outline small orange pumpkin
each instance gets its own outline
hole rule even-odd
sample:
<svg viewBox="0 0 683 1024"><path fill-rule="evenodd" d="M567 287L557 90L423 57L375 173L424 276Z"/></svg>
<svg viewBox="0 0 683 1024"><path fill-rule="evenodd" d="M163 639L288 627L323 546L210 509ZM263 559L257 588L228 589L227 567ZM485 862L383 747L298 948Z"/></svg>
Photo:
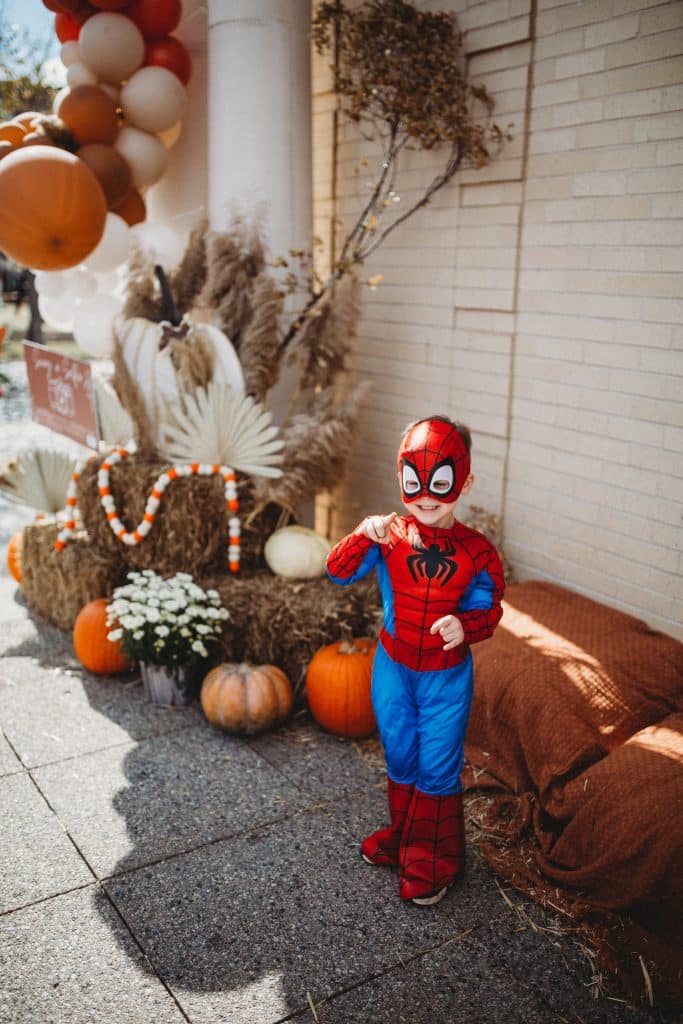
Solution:
<svg viewBox="0 0 683 1024"><path fill-rule="evenodd" d="M211 670L203 681L200 696L201 705L209 722L229 732L241 735L253 735L270 729L282 722L291 712L293 704L293 693L291 684L284 672L275 666L224 663Z"/></svg>
<svg viewBox="0 0 683 1024"><path fill-rule="evenodd" d="M83 607L76 618L73 631L73 642L75 653L85 668L94 673L106 675L119 673L130 668L119 641L112 642L106 637L111 628L106 626L106 609L110 599L100 598L90 602Z"/></svg>
<svg viewBox="0 0 683 1024"><path fill-rule="evenodd" d="M23 577L21 555L22 532L18 531L11 538L8 544L6 560L8 569L11 575L17 583L22 583Z"/></svg>
<svg viewBox="0 0 683 1024"><path fill-rule="evenodd" d="M360 638L349 641L336 642L321 649L313 657L308 667L306 677L306 694L309 707L316 721L327 730L339 735L353 737L367 736L375 732L377 727L370 694L372 667L376 644L371 638Z"/></svg>

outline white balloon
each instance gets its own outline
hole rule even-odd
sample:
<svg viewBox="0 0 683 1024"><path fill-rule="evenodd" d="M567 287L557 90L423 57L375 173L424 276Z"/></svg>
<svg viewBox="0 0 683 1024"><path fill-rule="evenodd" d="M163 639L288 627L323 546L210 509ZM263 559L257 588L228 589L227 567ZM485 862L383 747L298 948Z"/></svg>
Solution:
<svg viewBox="0 0 683 1024"><path fill-rule="evenodd" d="M122 306L121 301L111 296L95 294L79 303L74 315L73 328L74 338L81 349L86 353L97 358L107 358L111 353L113 346L113 319L121 310Z"/></svg>
<svg viewBox="0 0 683 1024"><path fill-rule="evenodd" d="M73 88L80 85L96 85L98 81L97 76L91 71L89 67L80 62L75 62L70 65L67 70L66 77L69 87Z"/></svg>
<svg viewBox="0 0 683 1024"><path fill-rule="evenodd" d="M55 115L59 115L59 109L64 98L69 95L71 90L69 86L65 86L57 92L53 100L52 111Z"/></svg>
<svg viewBox="0 0 683 1024"><path fill-rule="evenodd" d="M64 272L65 290L67 294L78 300L84 299L94 295L97 290L97 281L95 275L83 266L81 265Z"/></svg>
<svg viewBox="0 0 683 1024"><path fill-rule="evenodd" d="M160 132L172 127L180 119L186 103L186 91L177 76L165 68L156 66L148 66L142 68L132 75L121 90L121 106L126 119L135 126L149 132Z"/></svg>
<svg viewBox="0 0 683 1024"><path fill-rule="evenodd" d="M129 78L143 63L145 52L145 43L141 32L131 19L121 14L113 12L104 12L90 17L81 28L78 41L81 60L103 81L117 84L122 80Z"/></svg>
<svg viewBox="0 0 683 1024"><path fill-rule="evenodd" d="M131 169L134 186L138 189L152 185L158 181L162 176L166 167L168 156L166 149L156 136L125 123L120 131L114 146L127 161Z"/></svg>
<svg viewBox="0 0 683 1024"><path fill-rule="evenodd" d="M64 66L68 67L75 63L80 61L80 54L77 41L71 40L63 44L60 51L60 58Z"/></svg>
<svg viewBox="0 0 683 1024"><path fill-rule="evenodd" d="M38 307L42 318L48 325L57 330L65 332L71 332L73 324L74 302L72 298L67 296L52 298L38 295Z"/></svg>
<svg viewBox="0 0 683 1024"><path fill-rule="evenodd" d="M126 289L127 281L126 280L125 267L95 274L97 289L97 294L104 295L111 295L118 298L122 297Z"/></svg>
<svg viewBox="0 0 683 1024"><path fill-rule="evenodd" d="M178 121L176 124L162 132L158 133L158 137L167 150L173 148L179 139L182 132L182 121Z"/></svg>
<svg viewBox="0 0 683 1024"><path fill-rule="evenodd" d="M86 269L92 272L99 272L112 269L116 267L128 258L132 240L131 229L123 218L109 211L106 219L104 231L101 240L84 262Z"/></svg>
<svg viewBox="0 0 683 1024"><path fill-rule="evenodd" d="M155 264L161 264L166 270L175 266L181 261L185 247L185 239L175 231L165 225L157 223L144 222L133 227L132 232L140 248L149 261Z"/></svg>
<svg viewBox="0 0 683 1024"><path fill-rule="evenodd" d="M59 298L66 292L66 279L65 274L61 271L37 271L35 274L35 286L38 293L46 299Z"/></svg>

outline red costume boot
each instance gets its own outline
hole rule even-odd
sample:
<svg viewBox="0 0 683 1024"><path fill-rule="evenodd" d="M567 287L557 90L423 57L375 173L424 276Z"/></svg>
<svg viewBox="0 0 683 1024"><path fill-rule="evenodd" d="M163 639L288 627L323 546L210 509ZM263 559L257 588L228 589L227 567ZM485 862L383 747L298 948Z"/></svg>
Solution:
<svg viewBox="0 0 683 1024"><path fill-rule="evenodd" d="M428 795L415 788L410 804L400 844L399 855L399 894L402 899L422 904L436 903L445 895L447 888L463 873L465 864L465 838L462 793L443 796Z"/></svg>
<svg viewBox="0 0 683 1024"><path fill-rule="evenodd" d="M391 825L387 828L376 831L365 839L361 846L361 852L364 859L369 863L380 866L395 866L398 862L399 846L404 825L414 788L412 785L396 783L388 776L388 797Z"/></svg>

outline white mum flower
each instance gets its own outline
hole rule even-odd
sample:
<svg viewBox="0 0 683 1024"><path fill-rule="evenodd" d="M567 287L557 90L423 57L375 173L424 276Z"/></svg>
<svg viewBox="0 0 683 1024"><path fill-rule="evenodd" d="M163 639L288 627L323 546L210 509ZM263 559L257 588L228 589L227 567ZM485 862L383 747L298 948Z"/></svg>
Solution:
<svg viewBox="0 0 683 1024"><path fill-rule="evenodd" d="M192 644L192 650L204 657L208 656L208 652L204 644L199 640L195 640Z"/></svg>
<svg viewBox="0 0 683 1024"><path fill-rule="evenodd" d="M121 639L123 635L123 631L120 627L107 634L107 639L112 642L115 642Z"/></svg>
<svg viewBox="0 0 683 1024"><path fill-rule="evenodd" d="M156 634L161 637L165 637L170 634L170 630L167 626L163 625L158 625L155 630Z"/></svg>

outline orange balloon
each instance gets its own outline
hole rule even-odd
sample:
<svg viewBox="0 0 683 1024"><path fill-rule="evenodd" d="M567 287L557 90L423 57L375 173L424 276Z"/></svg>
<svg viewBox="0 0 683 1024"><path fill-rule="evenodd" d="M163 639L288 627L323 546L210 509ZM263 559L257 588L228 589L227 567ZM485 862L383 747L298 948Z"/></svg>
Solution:
<svg viewBox="0 0 683 1024"><path fill-rule="evenodd" d="M146 206L143 198L136 189L131 189L128 195L123 202L116 207L113 212L122 217L129 226L133 226L146 220Z"/></svg>
<svg viewBox="0 0 683 1024"><path fill-rule="evenodd" d="M78 145L84 145L88 143L101 143L110 145L115 141L119 127L114 100L104 90L92 85L80 85L72 89L63 99L59 105L57 113L70 130Z"/></svg>
<svg viewBox="0 0 683 1024"><path fill-rule="evenodd" d="M77 152L78 157L83 160L96 176L104 192L109 209L113 209L125 200L132 187L132 176L129 164L121 154L113 147L98 143L91 143L80 148Z"/></svg>
<svg viewBox="0 0 683 1024"><path fill-rule="evenodd" d="M16 146L21 145L26 129L21 125L16 123L8 122L0 125L0 141L7 141Z"/></svg>
<svg viewBox="0 0 683 1024"><path fill-rule="evenodd" d="M104 230L107 208L103 190L91 170L76 156L56 146L31 146L9 154L0 165L0 249L20 265L42 270L58 270L70 268L83 261L100 241Z"/></svg>

